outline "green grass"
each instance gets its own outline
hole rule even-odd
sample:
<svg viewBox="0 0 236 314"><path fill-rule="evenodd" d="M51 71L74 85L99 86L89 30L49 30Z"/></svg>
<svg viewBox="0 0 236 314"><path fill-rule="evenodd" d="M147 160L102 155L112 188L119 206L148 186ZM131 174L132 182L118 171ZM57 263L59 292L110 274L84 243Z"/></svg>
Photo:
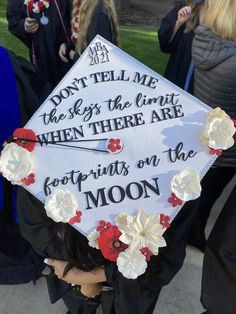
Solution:
<svg viewBox="0 0 236 314"><path fill-rule="evenodd" d="M130 27L121 26L120 30L121 36L121 48L129 54L157 72L162 74L166 66L167 56L161 53L159 49L159 45L157 39L157 35L156 30L148 28L144 28ZM25 45L19 40L8 32L6 16L6 0L0 0L0 45L4 46L15 52L17 54L28 58L28 51Z"/></svg>
<svg viewBox="0 0 236 314"><path fill-rule="evenodd" d="M8 32L8 27L6 17L6 0L0 0L0 45L4 46L15 52L17 54L26 57L24 58L28 58L28 51L25 45L19 40L14 36Z"/></svg>
<svg viewBox="0 0 236 314"><path fill-rule="evenodd" d="M155 71L161 74L163 73L165 68L168 56L160 52L159 45L157 37L157 31L149 28L125 27L123 25L120 29L121 35L121 48L129 54L149 67Z"/></svg>

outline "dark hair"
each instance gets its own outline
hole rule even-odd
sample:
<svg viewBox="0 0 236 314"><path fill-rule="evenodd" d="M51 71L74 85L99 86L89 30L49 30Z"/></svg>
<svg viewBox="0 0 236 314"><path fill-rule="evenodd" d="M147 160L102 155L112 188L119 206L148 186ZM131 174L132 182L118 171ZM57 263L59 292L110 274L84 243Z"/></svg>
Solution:
<svg viewBox="0 0 236 314"><path fill-rule="evenodd" d="M69 224L59 223L57 227L57 233L60 240L64 246L66 250L67 257L68 263L67 267L65 269L64 276L71 268L75 267L79 268L85 271L91 271L96 268L104 265L105 260L100 250L98 250L89 246L87 238L79 232L73 227Z"/></svg>

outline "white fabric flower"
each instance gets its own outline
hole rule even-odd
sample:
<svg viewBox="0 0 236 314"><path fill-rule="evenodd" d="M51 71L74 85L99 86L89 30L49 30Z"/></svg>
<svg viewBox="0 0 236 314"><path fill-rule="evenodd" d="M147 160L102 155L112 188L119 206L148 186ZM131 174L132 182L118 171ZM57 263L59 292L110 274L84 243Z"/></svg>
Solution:
<svg viewBox="0 0 236 314"><path fill-rule="evenodd" d="M160 215L146 215L143 209L138 211L137 216L133 218L133 221L123 230L122 234L119 239L124 243L129 245L130 249L134 249L138 250L145 247L149 248L155 256L157 255L160 247L166 246L165 240L162 236L165 230L160 223Z"/></svg>
<svg viewBox="0 0 236 314"><path fill-rule="evenodd" d="M76 210L78 210L78 205L75 197L70 191L62 189L55 189L52 193L52 194L47 197L45 205L47 216L54 220L56 222L61 222L65 223L69 222L70 219L76 215Z"/></svg>
<svg viewBox="0 0 236 314"><path fill-rule="evenodd" d="M43 1L43 3L46 9L49 8L49 2L47 1Z"/></svg>
<svg viewBox="0 0 236 314"><path fill-rule="evenodd" d="M171 183L171 189L174 194L180 199L184 201L187 201L195 199L199 197L201 193L201 189L200 178L197 172L193 169L185 169L179 173L172 178Z"/></svg>
<svg viewBox="0 0 236 314"><path fill-rule="evenodd" d="M89 241L90 242L88 242L90 246L94 248L99 249L98 242L98 238L100 235L100 234L96 229L92 231L87 237Z"/></svg>
<svg viewBox="0 0 236 314"><path fill-rule="evenodd" d="M21 179L22 179L30 175L33 171L33 165L34 155L24 148L14 143L10 143L5 146L1 153L0 162L0 171L5 178L15 184L21 185Z"/></svg>
<svg viewBox="0 0 236 314"><path fill-rule="evenodd" d="M233 121L230 118L224 111L219 108L216 108L208 113L207 120L205 127L203 131L200 136L202 143L207 146L216 150L220 149L225 150L229 148L234 145L234 141L233 137L235 133L235 129Z"/></svg>
<svg viewBox="0 0 236 314"><path fill-rule="evenodd" d="M129 225L130 226L133 222L133 217L125 213L120 213L116 218L115 220L118 227L118 228L122 233L126 231Z"/></svg>
<svg viewBox="0 0 236 314"><path fill-rule="evenodd" d="M122 274L125 277L129 279L136 279L136 278L144 273L147 267L147 263L144 255L138 250L133 250L129 248L129 249L124 250L126 251L120 253L117 259L117 263L118 269Z"/></svg>
<svg viewBox="0 0 236 314"><path fill-rule="evenodd" d="M32 12L33 11L35 13L40 13L40 12L39 8L38 3L34 3L33 6Z"/></svg>

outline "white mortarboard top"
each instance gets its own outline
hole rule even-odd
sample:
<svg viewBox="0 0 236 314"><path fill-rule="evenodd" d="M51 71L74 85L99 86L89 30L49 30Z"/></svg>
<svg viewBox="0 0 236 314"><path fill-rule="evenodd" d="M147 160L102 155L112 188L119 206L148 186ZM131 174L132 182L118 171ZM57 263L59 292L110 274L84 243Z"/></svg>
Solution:
<svg viewBox="0 0 236 314"><path fill-rule="evenodd" d="M91 246L99 246L106 258L116 261L121 272L128 278L135 278L145 271L149 257L158 254L158 248L166 244L162 235L185 202L200 196L200 180L210 168L217 156L212 154L220 152L216 147L211 147L209 152L210 140L204 127L209 121L209 113L211 108L165 79L98 35L91 43L74 66L53 91L25 126L35 134L32 152L27 151L28 155L33 156L30 168L20 176L26 177L20 182L37 198L45 204L48 215L56 221L69 222L80 232L89 237ZM109 240L113 245L114 253L102 246L109 246ZM130 258L135 268L126 270ZM222 118L227 116L220 111Z"/></svg>

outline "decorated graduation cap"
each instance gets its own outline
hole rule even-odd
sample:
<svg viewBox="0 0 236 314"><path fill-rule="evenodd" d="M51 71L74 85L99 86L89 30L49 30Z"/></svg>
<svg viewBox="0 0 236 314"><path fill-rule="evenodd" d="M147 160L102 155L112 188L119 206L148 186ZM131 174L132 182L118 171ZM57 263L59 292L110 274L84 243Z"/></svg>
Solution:
<svg viewBox="0 0 236 314"><path fill-rule="evenodd" d="M37 198L43 202L48 216L57 222L69 223L88 238L90 245L101 250L105 258L117 263L119 271L126 277L134 279L143 274L152 255L157 255L160 248L166 245L163 234L179 211L184 202L198 198L201 192L200 181L222 151L233 145L234 124L228 115L219 108L213 110L199 100L188 94L98 35L88 47L78 61L42 105L23 129L17 129L13 134L14 142L7 145L1 154L0 169L4 176L14 183L22 185Z"/></svg>

